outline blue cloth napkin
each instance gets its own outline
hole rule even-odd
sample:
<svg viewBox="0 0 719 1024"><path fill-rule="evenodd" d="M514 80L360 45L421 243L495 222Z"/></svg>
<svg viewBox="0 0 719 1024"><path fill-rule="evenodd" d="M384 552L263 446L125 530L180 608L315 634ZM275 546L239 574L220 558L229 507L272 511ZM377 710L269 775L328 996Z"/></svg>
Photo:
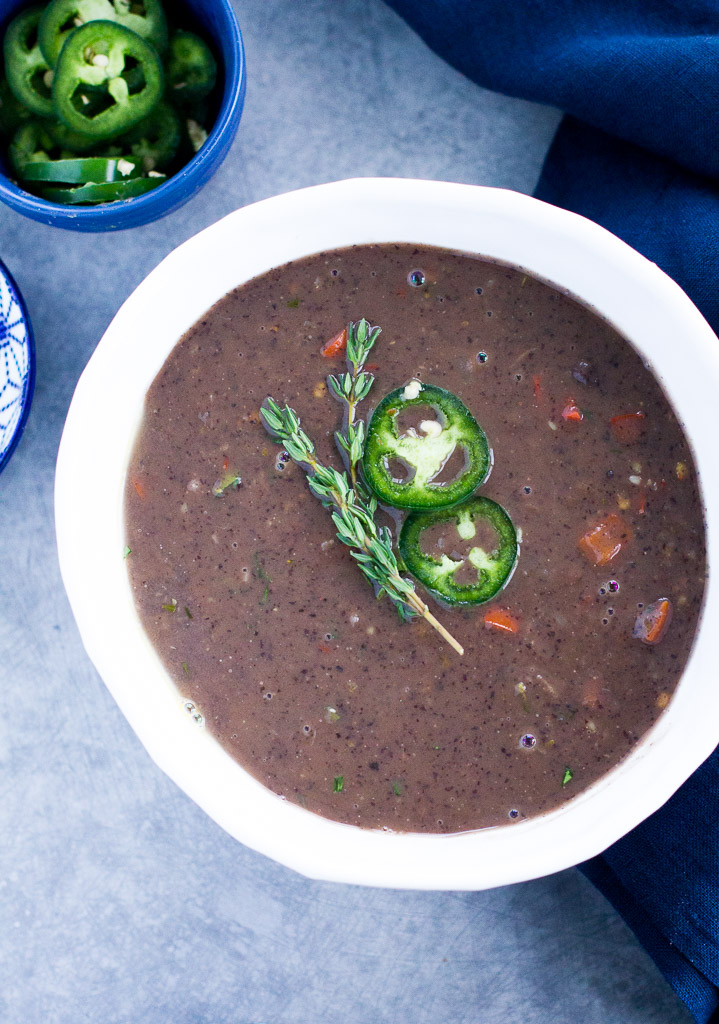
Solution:
<svg viewBox="0 0 719 1024"><path fill-rule="evenodd" d="M589 217L615 233L660 266L682 286L719 333L719 0L386 0L436 52L477 83L501 92L555 105L567 112L549 153L536 192L537 197ZM719 1022L719 748L661 810L601 855L580 867L624 917L698 1023Z"/></svg>

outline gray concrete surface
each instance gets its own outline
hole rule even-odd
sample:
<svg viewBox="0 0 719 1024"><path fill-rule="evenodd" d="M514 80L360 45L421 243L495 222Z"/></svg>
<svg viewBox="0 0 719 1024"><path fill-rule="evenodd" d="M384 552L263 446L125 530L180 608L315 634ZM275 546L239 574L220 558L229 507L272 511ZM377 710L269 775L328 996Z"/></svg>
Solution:
<svg viewBox="0 0 719 1024"><path fill-rule="evenodd" d="M191 204L162 222L121 234L82 236L42 227L0 208L0 255L15 274L31 310L38 343L38 385L28 430L0 484L0 1021L5 1024L498 1024L520 1020L532 1024L687 1024L689 1017L623 923L576 870L517 887L476 894L375 891L306 881L230 840L153 765L84 655L60 582L53 534L52 497L54 464L62 423L78 376L119 304L173 246L237 206L289 189L358 174L438 178L532 190L559 114L477 89L433 56L379 0L247 0L236 4L246 38L249 78L246 111L235 146L219 173Z"/></svg>

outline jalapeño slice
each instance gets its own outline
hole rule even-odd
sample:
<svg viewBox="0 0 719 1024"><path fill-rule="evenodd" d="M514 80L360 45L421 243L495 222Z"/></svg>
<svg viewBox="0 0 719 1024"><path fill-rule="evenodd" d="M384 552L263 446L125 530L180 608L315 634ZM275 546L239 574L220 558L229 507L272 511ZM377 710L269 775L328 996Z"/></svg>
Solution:
<svg viewBox="0 0 719 1024"><path fill-rule="evenodd" d="M37 161L25 163L22 169L22 176L25 181L71 184L103 183L120 181L141 176L140 160L129 160L125 158L111 158L87 157Z"/></svg>
<svg viewBox="0 0 719 1024"><path fill-rule="evenodd" d="M166 77L167 95L179 104L192 103L207 97L215 86L217 75L217 63L207 43L192 33L185 31L177 31L171 36L166 64Z"/></svg>
<svg viewBox="0 0 719 1024"><path fill-rule="evenodd" d="M61 122L48 119L44 119L41 124L54 143L62 150L74 155L87 153L91 150L96 149L98 144L95 138L73 130L69 128Z"/></svg>
<svg viewBox="0 0 719 1024"><path fill-rule="evenodd" d="M127 130L147 116L159 100L164 87L163 68L156 50L133 31L113 22L100 20L89 22L76 29L67 37L60 53L53 80L53 101L57 114L68 127L99 140L113 138ZM134 73L139 69L141 74L136 78Z"/></svg>
<svg viewBox="0 0 719 1024"><path fill-rule="evenodd" d="M6 78L0 76L0 136L11 136L22 124L27 122L32 117L32 113L18 100L8 85Z"/></svg>
<svg viewBox="0 0 719 1024"><path fill-rule="evenodd" d="M132 155L136 159L140 160L145 171L163 170L171 163L179 148L181 137L181 126L179 116L171 106L161 100L147 117L140 122L119 140Z"/></svg>
<svg viewBox="0 0 719 1024"><path fill-rule="evenodd" d="M46 130L43 122L32 120L24 124L15 132L9 146L9 154L11 163L16 173L22 176L26 163L50 160L52 154L56 147Z"/></svg>
<svg viewBox="0 0 719 1024"><path fill-rule="evenodd" d="M120 181L99 183L89 183L73 188L50 187L41 189L40 193L42 197L52 202L64 205L74 205L92 203L110 203L130 199L144 194L164 183L167 179L163 174L155 177L135 177Z"/></svg>
<svg viewBox="0 0 719 1024"><path fill-rule="evenodd" d="M75 28L89 22L99 20L115 22L139 35L150 43L161 53L167 48L167 24L160 0L143 0L142 5L135 5L129 0L52 0L45 8L39 28L39 45L49 64L55 65L66 39ZM133 13L133 5L142 10Z"/></svg>
<svg viewBox="0 0 719 1024"><path fill-rule="evenodd" d="M469 410L457 396L441 388L414 380L387 395L376 408L369 423L363 462L365 479L380 501L396 508L418 510L437 509L453 505L464 499L485 481L491 468L491 451L485 434ZM421 420L416 426L402 427L398 419L409 409L427 407L437 418ZM460 463L452 479L441 481L442 471L453 466L451 461Z"/></svg>
<svg viewBox="0 0 719 1024"><path fill-rule="evenodd" d="M499 504L483 496L476 496L459 505L426 513L414 512L407 517L400 532L399 549L409 572L441 601L451 605L474 605L489 601L507 584L517 563L519 547L515 528L508 514ZM433 537L425 532L432 527L438 527L440 536L434 538L434 552L427 551ZM457 554L457 548L467 549L466 555ZM447 530L442 530L442 524L447 524ZM462 569L461 580L456 579Z"/></svg>
<svg viewBox="0 0 719 1024"><path fill-rule="evenodd" d="M114 20L114 11L110 0L51 0L42 13L39 28L39 45L49 65L54 67L56 63L65 40L76 27L93 20Z"/></svg>
<svg viewBox="0 0 719 1024"><path fill-rule="evenodd" d="M160 0L142 0L141 5L130 0L112 0L117 21L126 28L135 32L154 46L160 54L164 54L167 48L168 38L168 30L166 16Z"/></svg>
<svg viewBox="0 0 719 1024"><path fill-rule="evenodd" d="M52 74L37 42L37 32L43 8L33 7L20 13L10 24L5 34L3 45L3 52L7 82L15 97L30 111L41 116L50 117L53 113L51 94Z"/></svg>

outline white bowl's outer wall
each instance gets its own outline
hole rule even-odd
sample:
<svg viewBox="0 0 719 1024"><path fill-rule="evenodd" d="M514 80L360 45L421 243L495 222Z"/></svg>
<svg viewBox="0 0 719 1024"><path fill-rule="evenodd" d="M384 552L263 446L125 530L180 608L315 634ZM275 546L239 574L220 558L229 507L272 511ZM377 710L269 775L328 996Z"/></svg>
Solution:
<svg viewBox="0 0 719 1024"><path fill-rule="evenodd" d="M715 409L719 383L719 342L703 318L675 282L617 238L585 219L510 191L449 183L392 179L355 179L289 193L237 211L193 237L170 254L130 296L113 320L80 379L67 419L59 453L56 481L56 524L62 575L86 650L127 718L157 764L224 829L243 843L312 878L399 888L473 890L540 877L596 855L662 805L715 748L719 705L712 628L719 620L719 590L710 577L701 627L679 690L656 725L626 760L588 790L552 813L513 825L450 836L403 834L358 829L326 820L277 797L251 777L185 712L182 699L139 625L124 564L123 492L127 463L143 411L145 393L178 339L216 302L237 285L287 261L329 249L362 243L407 241L456 249L516 264L583 298L629 337L662 382L692 442L707 510L708 561L714 565L719 529L719 475L716 471Z"/></svg>

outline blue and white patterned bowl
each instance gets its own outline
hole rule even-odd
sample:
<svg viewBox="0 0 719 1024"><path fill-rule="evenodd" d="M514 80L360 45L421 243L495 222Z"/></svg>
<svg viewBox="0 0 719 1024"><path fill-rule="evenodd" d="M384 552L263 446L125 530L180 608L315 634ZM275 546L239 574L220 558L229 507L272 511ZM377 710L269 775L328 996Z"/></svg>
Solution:
<svg viewBox="0 0 719 1024"><path fill-rule="evenodd" d="M35 366L35 350L30 320L22 297L12 277L5 266L0 261L0 473L7 464L23 432L28 416L34 388Z"/></svg>

